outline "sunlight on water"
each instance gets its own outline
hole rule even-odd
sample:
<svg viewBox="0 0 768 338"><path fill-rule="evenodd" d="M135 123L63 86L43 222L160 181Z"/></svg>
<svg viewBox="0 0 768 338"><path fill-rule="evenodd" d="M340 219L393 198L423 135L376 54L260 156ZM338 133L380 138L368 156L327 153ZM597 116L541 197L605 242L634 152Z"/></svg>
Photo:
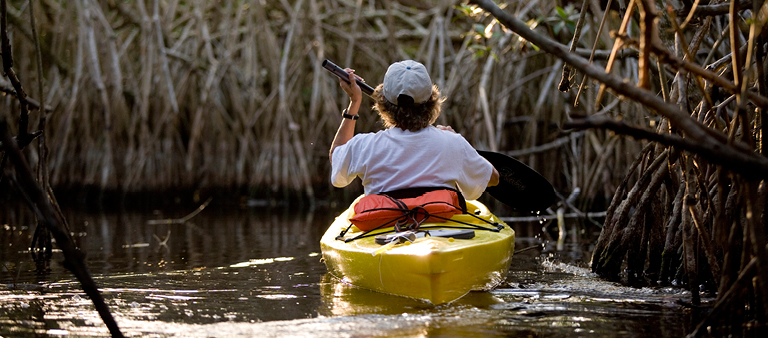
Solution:
<svg viewBox="0 0 768 338"><path fill-rule="evenodd" d="M256 265L270 264L276 262L282 262L289 261L295 259L292 257L279 257L277 258L255 259L231 265L229 267L235 268L246 267Z"/></svg>
<svg viewBox="0 0 768 338"><path fill-rule="evenodd" d="M300 213L272 214L232 211L217 213L207 209L194 219L194 225L147 225L146 220L155 214L72 215L72 224L87 225L86 229L72 229L77 233L88 234L81 237L94 277L122 331L126 336L183 337L421 337L436 336L467 337L548 336L632 337L685 336L684 323L691 321L676 301L687 296L686 292L670 288L631 288L600 280L580 264L564 262L559 256L542 253L541 220L531 223L531 232L514 223L520 247L535 246L539 248L514 256L510 273L497 289L487 292L472 292L453 303L435 306L416 300L383 294L355 287L329 276L319 253L319 237L336 214L309 217ZM109 333L77 281L56 262L46 274L36 275L28 253L19 253L16 249L27 245L29 229L21 237L9 239L0 269L0 336L108 337ZM162 245L153 236L168 239Z"/></svg>
<svg viewBox="0 0 768 338"><path fill-rule="evenodd" d="M267 299L275 299L273 300L282 299L290 299L297 298L299 297L295 295L275 294L273 295L259 295L256 297Z"/></svg>

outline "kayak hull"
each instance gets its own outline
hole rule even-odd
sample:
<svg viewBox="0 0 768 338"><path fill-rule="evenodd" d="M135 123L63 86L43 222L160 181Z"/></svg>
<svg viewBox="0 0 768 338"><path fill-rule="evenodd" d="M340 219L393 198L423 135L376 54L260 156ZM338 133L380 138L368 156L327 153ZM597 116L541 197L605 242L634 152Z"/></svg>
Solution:
<svg viewBox="0 0 768 338"><path fill-rule="evenodd" d="M335 238L350 225L348 220L354 213L354 205L337 217L321 239L321 248L324 261L330 273L346 283L375 291L423 300L436 304L448 303L462 297L470 291L490 290L505 280L514 249L514 230L495 217L481 202L467 201L468 210L479 217L503 227L500 231L475 230L475 237L471 239L460 239L436 237L421 237L412 242L384 246L376 244L373 236L354 240L346 243ZM488 228L495 227L470 215L456 215L451 219ZM425 223L420 227L427 228L442 226L463 226L451 221L444 223ZM344 238L351 238L363 233L353 226ZM380 232L393 229L389 228L375 231Z"/></svg>

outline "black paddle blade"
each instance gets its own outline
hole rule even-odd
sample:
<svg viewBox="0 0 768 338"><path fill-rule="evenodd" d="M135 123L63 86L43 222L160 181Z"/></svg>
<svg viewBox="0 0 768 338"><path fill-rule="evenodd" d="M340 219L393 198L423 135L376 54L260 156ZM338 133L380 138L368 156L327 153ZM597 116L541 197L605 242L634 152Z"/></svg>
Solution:
<svg viewBox="0 0 768 338"><path fill-rule="evenodd" d="M493 187L489 187L484 190L499 201L516 210L521 211L541 211L546 209L554 203L556 198L554 189L550 183L542 176L537 172L521 162L509 156L499 153L487 151L478 151L478 153L489 161L496 169L500 175L499 185Z"/></svg>

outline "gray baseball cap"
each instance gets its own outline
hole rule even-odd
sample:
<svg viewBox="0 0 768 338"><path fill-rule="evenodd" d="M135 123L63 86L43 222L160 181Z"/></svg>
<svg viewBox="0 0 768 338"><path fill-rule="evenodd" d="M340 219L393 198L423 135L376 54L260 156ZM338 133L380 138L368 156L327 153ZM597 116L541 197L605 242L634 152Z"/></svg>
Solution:
<svg viewBox="0 0 768 338"><path fill-rule="evenodd" d="M384 77L383 84L383 96L391 103L398 104L398 96L403 95L410 96L415 104L420 104L426 101L431 97L432 91L432 83L428 73L424 65L418 62L411 60L405 60L391 64Z"/></svg>

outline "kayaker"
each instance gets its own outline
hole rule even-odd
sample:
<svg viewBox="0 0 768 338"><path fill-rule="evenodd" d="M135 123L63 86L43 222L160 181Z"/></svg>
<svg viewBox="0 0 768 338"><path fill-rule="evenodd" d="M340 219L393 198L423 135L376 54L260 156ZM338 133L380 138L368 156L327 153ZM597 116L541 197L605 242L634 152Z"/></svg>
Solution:
<svg viewBox="0 0 768 338"><path fill-rule="evenodd" d="M332 184L337 187L347 186L357 177L361 177L365 195L402 191L439 188L458 189L466 199L478 199L486 187L498 185L499 179L498 171L472 147L469 142L449 126L433 126L441 111L442 99L437 86L433 85L424 65L411 59L390 64L382 84L378 85L371 96L374 100L373 108L381 118L386 129L378 132L355 134L354 130L362 100L362 92L354 79L362 79L354 73L353 69L346 68L350 82L340 81L340 85L350 98L350 103L342 113L342 121L331 146L329 155L332 166Z"/></svg>

